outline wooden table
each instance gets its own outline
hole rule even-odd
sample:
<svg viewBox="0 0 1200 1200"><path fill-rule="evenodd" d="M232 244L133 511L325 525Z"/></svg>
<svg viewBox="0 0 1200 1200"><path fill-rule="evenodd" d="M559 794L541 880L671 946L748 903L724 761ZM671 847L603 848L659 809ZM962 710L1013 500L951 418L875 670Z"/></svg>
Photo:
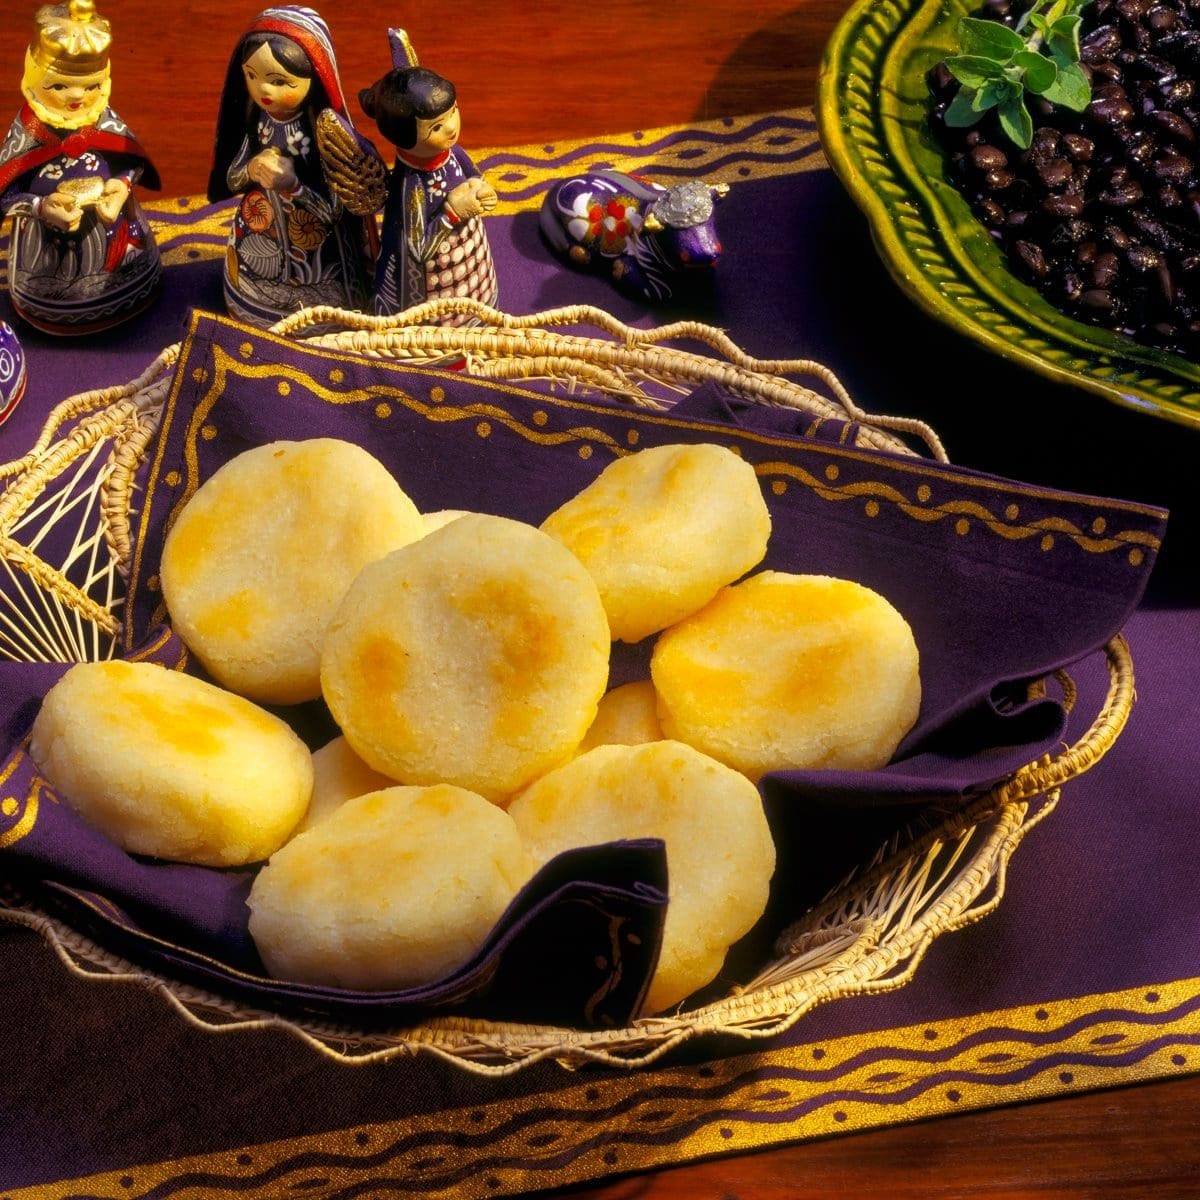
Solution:
<svg viewBox="0 0 1200 1200"><path fill-rule="evenodd" d="M689 4L637 4L622 0L588 6L559 0L493 0L489 5L397 5L392 19L406 22L422 62L455 80L463 109L465 147L538 142L710 117L770 111L813 102L820 50L846 5L840 0L764 0L736 5L694 0ZM828 1196L912 1198L987 1196L1194 1198L1200 1194L1200 1075L1175 1081L961 1116L684 1167L566 1193L591 1200L765 1200ZM116 25L113 103L157 161L167 195L202 193L207 178L216 102L229 51L255 5L231 0L183 0L167 7L153 0L109 0L100 6ZM320 5L334 32L345 88L354 94L389 67L384 18L372 15L373 6L339 0ZM0 14L0 45L7 47L14 112L21 56L35 6L7 3Z"/></svg>

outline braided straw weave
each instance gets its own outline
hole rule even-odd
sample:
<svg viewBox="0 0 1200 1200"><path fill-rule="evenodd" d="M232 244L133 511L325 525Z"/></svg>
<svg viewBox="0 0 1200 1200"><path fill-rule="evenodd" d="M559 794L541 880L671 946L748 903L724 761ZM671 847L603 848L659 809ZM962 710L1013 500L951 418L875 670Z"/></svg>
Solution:
<svg viewBox="0 0 1200 1200"><path fill-rule="evenodd" d="M1062 785L1094 764L1115 742L1133 705L1133 672L1127 645L1119 635L1106 648L1110 682L1102 708L1077 743L1020 770L961 810L925 821L923 830L897 838L780 936L771 959L754 979L719 1001L688 1011L635 1021L627 1028L583 1031L445 1016L386 1032L365 1031L261 1011L148 971L120 958L9 890L0 889L0 917L41 932L71 973L101 983L145 988L160 994L191 1024L214 1033L282 1027L337 1063L358 1064L415 1053L432 1053L476 1074L507 1075L549 1058L573 1065L589 1061L628 1068L647 1065L697 1035L719 1033L747 1040L770 1038L785 1031L813 1006L844 996L891 990L909 981L934 937L980 919L1000 904L1009 859L1026 833L1054 808ZM59 404L31 452L0 470L9 483L0 500L0 559L16 592L0 613L0 653L24 661L100 658L113 654L136 500L135 473L153 434L180 347L172 346L128 386L84 393ZM470 301L437 301L393 319L314 308L282 321L274 331L295 337L314 327L345 329L309 339L313 344L416 363L463 359L470 374L503 379L549 378L576 391L583 388L660 408L662 389L690 389L708 380L756 401L794 406L815 416L860 421L859 445L904 450L895 433L917 435L944 462L937 436L919 423L862 415L827 368L807 361L755 361L712 328L688 322L651 330L633 330L598 310L576 307L515 319ZM46 563L37 552L45 525L59 520L79 527L68 562ZM799 373L817 377L837 399L837 405L786 378ZM663 344L685 338L700 341L722 356L719 360ZM422 323L466 312L479 323L453 329ZM1076 696L1069 676L1056 677L1068 708ZM610 335L600 339L577 331L590 323ZM22 600L29 602L23 623L13 615ZM53 481L55 499L41 499Z"/></svg>

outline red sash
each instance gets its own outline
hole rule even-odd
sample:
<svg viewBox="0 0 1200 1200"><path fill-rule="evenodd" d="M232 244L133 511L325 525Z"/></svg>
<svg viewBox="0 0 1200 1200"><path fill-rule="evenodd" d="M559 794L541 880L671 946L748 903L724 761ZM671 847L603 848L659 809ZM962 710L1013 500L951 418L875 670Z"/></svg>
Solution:
<svg viewBox="0 0 1200 1200"><path fill-rule="evenodd" d="M90 150L106 153L118 153L149 163L148 155L136 140L130 137L88 126L62 136L42 122L25 103L20 114L20 119L25 130L40 143L37 147L15 156L0 166L0 194L4 191L19 177L42 166L61 154L77 159Z"/></svg>

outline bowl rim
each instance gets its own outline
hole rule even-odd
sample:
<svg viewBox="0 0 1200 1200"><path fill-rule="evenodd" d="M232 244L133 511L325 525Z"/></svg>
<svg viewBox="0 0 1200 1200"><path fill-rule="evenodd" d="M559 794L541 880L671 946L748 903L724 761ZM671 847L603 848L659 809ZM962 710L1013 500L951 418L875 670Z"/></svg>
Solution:
<svg viewBox="0 0 1200 1200"><path fill-rule="evenodd" d="M1191 427L1200 426L1200 366L1181 355L1166 353L1110 330L1080 322L1057 310L1006 266L1004 255L949 180L925 177L912 156L914 125L895 81L919 41L940 24L974 10L974 0L858 0L841 19L826 46L819 75L817 118L823 149L833 170L868 220L872 238L883 263L903 292L928 314L1004 358L1063 385L1081 387L1122 406Z"/></svg>

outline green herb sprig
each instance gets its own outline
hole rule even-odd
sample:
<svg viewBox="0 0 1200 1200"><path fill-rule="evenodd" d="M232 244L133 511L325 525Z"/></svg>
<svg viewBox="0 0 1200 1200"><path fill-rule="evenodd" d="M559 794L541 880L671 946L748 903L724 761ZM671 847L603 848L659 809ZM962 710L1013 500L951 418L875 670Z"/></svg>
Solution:
<svg viewBox="0 0 1200 1200"><path fill-rule="evenodd" d="M1028 92L1076 112L1084 111L1091 99L1090 80L1079 65L1081 11L1091 0L1038 0L1012 29L998 22L964 17L959 26L961 54L945 59L945 66L962 86L943 116L948 126L964 128L976 124L988 110L995 108L1003 131L1017 145L1025 150L1032 144L1033 124L1024 96Z"/></svg>

